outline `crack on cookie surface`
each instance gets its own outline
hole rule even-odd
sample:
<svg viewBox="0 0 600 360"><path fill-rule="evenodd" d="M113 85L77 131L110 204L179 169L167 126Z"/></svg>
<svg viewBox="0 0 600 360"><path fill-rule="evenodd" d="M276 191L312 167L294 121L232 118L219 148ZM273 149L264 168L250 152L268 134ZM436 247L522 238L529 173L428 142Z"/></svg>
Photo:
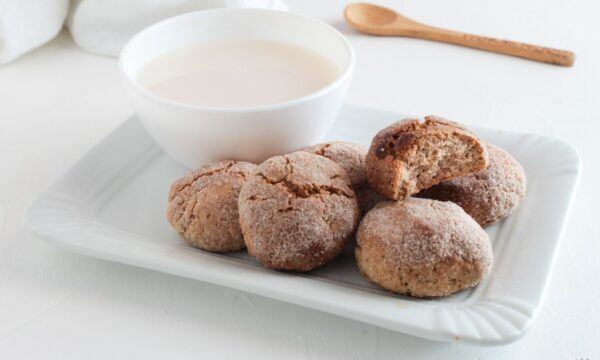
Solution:
<svg viewBox="0 0 600 360"><path fill-rule="evenodd" d="M355 197L353 194L331 185L320 185L312 183L308 184L299 184L292 181L288 180L287 175L284 179L278 180L272 180L262 173L257 173L264 181L271 185L279 185L293 195L300 198L309 198L314 196L327 195L336 195L351 198Z"/></svg>
<svg viewBox="0 0 600 360"><path fill-rule="evenodd" d="M250 176L250 180L243 188L239 203L240 213L240 222L249 251L267 267L284 270L308 271L329 261L339 253L349 241L358 221L359 211L356 198L343 168L330 159L307 152L298 152L273 158L264 163Z"/></svg>
<svg viewBox="0 0 600 360"><path fill-rule="evenodd" d="M257 172L256 175L262 178L267 183L271 185L279 185L293 195L300 198L318 197L324 195L334 195L343 196L349 198L354 198L356 195L343 189L332 185L322 184L321 185L313 183L305 184L300 184L292 180L291 177L294 173L294 167L288 156L284 155L286 172L285 176L280 179L274 179L269 177L262 172ZM341 175L335 174L329 178L330 180L339 179Z"/></svg>
<svg viewBox="0 0 600 360"><path fill-rule="evenodd" d="M227 160L209 164L191 172L179 179L172 185L167 206L167 219L172 226L179 235L194 246L205 250L218 252L233 251L244 247L241 231L239 227L237 204L237 199L242 186L256 166L247 162Z"/></svg>
<svg viewBox="0 0 600 360"><path fill-rule="evenodd" d="M226 172L238 162L234 161L227 161L225 165L214 169L209 168L212 165L206 165L206 166L196 170L186 176L179 181L175 183L173 189L169 198L170 201L179 193L184 191L190 187L197 181L201 178L207 177L225 172ZM246 179L247 174L243 171L239 171L234 174L240 175L244 179Z"/></svg>

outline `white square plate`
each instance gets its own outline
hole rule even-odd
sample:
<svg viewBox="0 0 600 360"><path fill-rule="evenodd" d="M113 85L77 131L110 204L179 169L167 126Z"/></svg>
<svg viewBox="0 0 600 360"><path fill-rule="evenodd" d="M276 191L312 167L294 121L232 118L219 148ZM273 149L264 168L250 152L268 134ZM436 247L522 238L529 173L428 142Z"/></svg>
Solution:
<svg viewBox="0 0 600 360"><path fill-rule="evenodd" d="M446 298L425 300L399 296L381 290L364 279L356 268L350 247L331 263L307 274L287 273L267 270L244 252L222 255L205 252L188 246L170 227L165 216L167 194L171 183L188 171L169 158L152 140L136 118L132 117L96 146L46 192L33 203L28 214L28 225L36 233L49 241L86 255L213 283L273 298L432 340L490 344L510 343L522 336L534 319L543 302L567 213L579 175L580 161L574 149L562 141L546 137L471 127L482 138L507 150L524 166L528 179L528 191L525 201L513 215L486 230L491 238L496 259L491 274L477 287ZM405 116L400 114L353 106L345 106L327 139L345 140L368 144L378 130Z"/></svg>

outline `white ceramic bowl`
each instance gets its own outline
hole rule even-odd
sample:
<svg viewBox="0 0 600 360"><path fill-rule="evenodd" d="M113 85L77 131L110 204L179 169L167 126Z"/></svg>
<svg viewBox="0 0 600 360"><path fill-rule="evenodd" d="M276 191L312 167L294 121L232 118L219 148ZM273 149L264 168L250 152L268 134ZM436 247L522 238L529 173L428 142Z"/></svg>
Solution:
<svg viewBox="0 0 600 360"><path fill-rule="evenodd" d="M120 56L119 65L127 91L131 97L135 111L150 134L171 157L190 168L215 160L232 159L260 162L269 157L297 150L302 147L319 141L332 125L345 99L354 67L355 57L351 46L345 37L332 27L320 21L296 14L267 9L219 9L189 13L162 21L145 29L132 38L124 48ZM212 108L188 105L171 101L150 93L136 82L137 73L149 60L177 48L199 43L242 39L262 39L282 42L307 48L330 60L340 68L340 74L331 84L306 96L277 104L244 108Z"/></svg>

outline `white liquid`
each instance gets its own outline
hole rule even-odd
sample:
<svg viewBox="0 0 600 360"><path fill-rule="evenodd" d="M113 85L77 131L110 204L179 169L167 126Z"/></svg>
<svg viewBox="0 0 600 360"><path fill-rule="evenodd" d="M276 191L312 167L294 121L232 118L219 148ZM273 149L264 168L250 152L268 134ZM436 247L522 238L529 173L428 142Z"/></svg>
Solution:
<svg viewBox="0 0 600 360"><path fill-rule="evenodd" d="M327 59L309 50L296 46L276 42L257 40L245 40L202 44L181 48L157 57L146 64L140 70L137 77L138 83L154 94L176 102L199 106L233 108L274 104L305 96L322 88L334 81L340 72L337 66Z"/></svg>

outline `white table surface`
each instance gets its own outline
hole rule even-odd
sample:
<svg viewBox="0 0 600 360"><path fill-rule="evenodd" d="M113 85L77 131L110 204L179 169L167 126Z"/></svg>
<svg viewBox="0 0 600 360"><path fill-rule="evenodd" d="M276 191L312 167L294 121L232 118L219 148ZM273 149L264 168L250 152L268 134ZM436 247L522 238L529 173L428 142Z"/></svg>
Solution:
<svg viewBox="0 0 600 360"><path fill-rule="evenodd" d="M8 65L0 66L0 359L130 359L181 358L388 359L600 359L600 259L600 194L597 183L600 178L600 125L597 108L600 104L600 5L596 0L562 1L437 1L431 0L381 1L425 22L457 29L570 49L578 55L574 68L561 68L462 48L411 39L376 38L356 34L341 21L345 1L289 1L291 10L321 18L346 33L357 50L358 62L348 102L416 114L437 114L463 122L559 137L575 145L583 159L584 171L566 228L546 302L529 334L514 344L492 348L430 342L361 323L213 285L80 256L52 246L28 234L22 224L27 205L89 149L133 112L120 82L115 59L95 56L78 49L65 31L52 42Z"/></svg>

